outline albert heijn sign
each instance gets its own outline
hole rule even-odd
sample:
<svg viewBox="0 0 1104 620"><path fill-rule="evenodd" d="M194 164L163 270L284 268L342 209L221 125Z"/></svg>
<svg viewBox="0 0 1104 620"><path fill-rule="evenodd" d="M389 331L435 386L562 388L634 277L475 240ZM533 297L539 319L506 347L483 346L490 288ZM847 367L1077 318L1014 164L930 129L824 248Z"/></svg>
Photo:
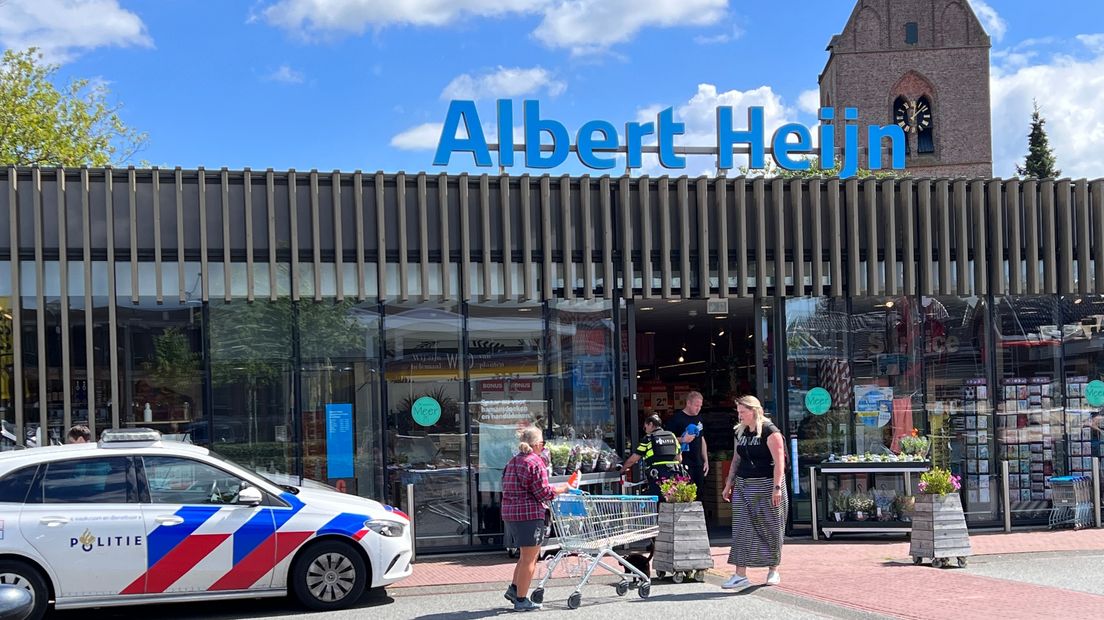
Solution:
<svg viewBox="0 0 1104 620"><path fill-rule="evenodd" d="M768 144L762 107L748 107L746 127L734 128L733 109L728 106L716 107L716 147L675 147L675 137L685 133L685 123L675 122L673 108L669 107L659 112L655 122L628 122L622 135L610 121L592 120L583 123L575 133L573 142L566 126L559 121L541 116L539 101L527 100L522 103L522 145L514 142L515 111L513 100L497 100L496 109L499 144L488 143L474 100L454 100L450 103L433 162L434 166L448 166L454 153L470 153L478 167L493 167L491 151L497 151L499 167L506 169L515 166L515 152L523 152L525 167L531 169L553 169L565 163L573 151L582 165L595 170L609 170L617 166L616 155L624 153L626 169L642 168L644 152L657 153L660 166L669 169L686 168L685 154L715 154L719 171L734 168L734 154L747 154L750 170L765 170L768 150L778 167L792 171L805 171L811 167L809 156L815 155L823 162L840 162L840 178L855 176L859 166L859 142L858 109L845 107L840 120L833 108L820 108L816 147L813 143L813 131L798 123L786 123L774 131ZM899 125L867 126L867 169L881 170L884 148L888 145L892 169L905 169L905 133Z"/></svg>

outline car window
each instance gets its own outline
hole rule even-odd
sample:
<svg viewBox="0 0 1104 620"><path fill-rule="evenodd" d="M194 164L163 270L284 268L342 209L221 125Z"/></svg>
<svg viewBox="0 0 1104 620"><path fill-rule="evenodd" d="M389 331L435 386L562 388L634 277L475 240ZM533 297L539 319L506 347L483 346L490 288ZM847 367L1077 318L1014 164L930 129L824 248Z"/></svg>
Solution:
<svg viewBox="0 0 1104 620"><path fill-rule="evenodd" d="M165 504L231 504L235 502L239 491L249 484L237 477L209 464L185 458L146 456L143 460L146 481L152 503Z"/></svg>
<svg viewBox="0 0 1104 620"><path fill-rule="evenodd" d="M21 504L25 501L37 470L38 466L32 465L15 471L3 477L0 481L0 503L16 503Z"/></svg>
<svg viewBox="0 0 1104 620"><path fill-rule="evenodd" d="M125 457L108 457L49 463L39 486L42 503L126 503L128 499L128 482L127 475L129 458Z"/></svg>

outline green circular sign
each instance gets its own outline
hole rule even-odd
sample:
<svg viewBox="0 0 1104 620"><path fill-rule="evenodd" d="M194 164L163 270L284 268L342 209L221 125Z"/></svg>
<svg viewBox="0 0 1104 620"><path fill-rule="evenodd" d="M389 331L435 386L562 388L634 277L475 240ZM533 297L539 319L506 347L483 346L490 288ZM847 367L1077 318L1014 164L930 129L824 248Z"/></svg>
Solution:
<svg viewBox="0 0 1104 620"><path fill-rule="evenodd" d="M422 426L432 426L438 422L442 413L441 405L434 399L428 396L424 396L417 399L412 406L412 416L415 422Z"/></svg>
<svg viewBox="0 0 1104 620"><path fill-rule="evenodd" d="M823 388L819 387L814 387L806 394L805 401L805 405L809 412L815 415L823 415L831 408L831 396L829 392Z"/></svg>
<svg viewBox="0 0 1104 620"><path fill-rule="evenodd" d="M1095 380L1088 383L1085 388L1085 394L1087 401L1090 406L1098 407L1104 404L1104 381L1099 380Z"/></svg>

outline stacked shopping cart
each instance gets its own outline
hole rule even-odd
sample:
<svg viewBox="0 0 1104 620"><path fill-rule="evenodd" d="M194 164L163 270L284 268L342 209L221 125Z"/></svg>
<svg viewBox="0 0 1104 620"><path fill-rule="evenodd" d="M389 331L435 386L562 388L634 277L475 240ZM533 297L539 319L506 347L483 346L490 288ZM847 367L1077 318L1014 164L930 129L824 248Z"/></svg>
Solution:
<svg viewBox="0 0 1104 620"><path fill-rule="evenodd" d="M1091 478L1087 476L1061 476L1050 478L1052 497L1052 508L1050 513L1049 524L1050 528L1069 527L1076 529L1091 527L1093 523L1092 494Z"/></svg>
<svg viewBox="0 0 1104 620"><path fill-rule="evenodd" d="M538 604L544 600L544 586L562 560L569 557L578 557L587 564L580 581L568 599L568 606L573 609L581 604L581 590L598 566L622 578L615 588L618 595L623 596L634 587L641 598L647 598L650 592L650 578L613 550L616 547L653 538L658 534L658 498L654 496L610 495L597 496L574 492L558 496L553 502L551 512L561 549L546 565L545 574L529 597ZM611 558L616 564L606 564L605 558Z"/></svg>

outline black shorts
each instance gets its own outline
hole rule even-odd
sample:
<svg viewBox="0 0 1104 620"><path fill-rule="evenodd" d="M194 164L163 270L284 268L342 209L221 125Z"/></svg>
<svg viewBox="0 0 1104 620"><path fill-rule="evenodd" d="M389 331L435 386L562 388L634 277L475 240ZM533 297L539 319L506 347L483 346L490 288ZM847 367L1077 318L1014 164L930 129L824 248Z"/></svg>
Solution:
<svg viewBox="0 0 1104 620"><path fill-rule="evenodd" d="M546 529L545 520L514 521L504 521L505 530L504 545L509 548L536 547L543 545L546 537Z"/></svg>

